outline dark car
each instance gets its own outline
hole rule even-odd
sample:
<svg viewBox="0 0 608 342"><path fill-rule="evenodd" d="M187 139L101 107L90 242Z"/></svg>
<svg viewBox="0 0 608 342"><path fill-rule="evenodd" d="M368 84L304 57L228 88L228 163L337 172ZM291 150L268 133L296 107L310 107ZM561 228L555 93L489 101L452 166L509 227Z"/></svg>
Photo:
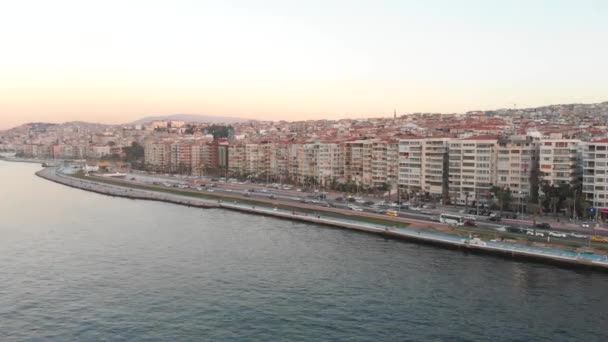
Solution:
<svg viewBox="0 0 608 342"><path fill-rule="evenodd" d="M465 220L464 222L464 226L471 227L476 227L476 224L474 220Z"/></svg>
<svg viewBox="0 0 608 342"><path fill-rule="evenodd" d="M523 233L527 232L527 229L522 227L507 226L506 229L508 232L517 233Z"/></svg>
<svg viewBox="0 0 608 342"><path fill-rule="evenodd" d="M334 199L336 202L340 202L344 201L344 198L342 197L338 197Z"/></svg>
<svg viewBox="0 0 608 342"><path fill-rule="evenodd" d="M491 221L497 222L501 220L501 217L498 215L494 215L496 216L490 216L488 219Z"/></svg>
<svg viewBox="0 0 608 342"><path fill-rule="evenodd" d="M545 229L551 229L551 228L550 224L549 224L545 222L540 222L542 223L537 223L533 226L536 228Z"/></svg>

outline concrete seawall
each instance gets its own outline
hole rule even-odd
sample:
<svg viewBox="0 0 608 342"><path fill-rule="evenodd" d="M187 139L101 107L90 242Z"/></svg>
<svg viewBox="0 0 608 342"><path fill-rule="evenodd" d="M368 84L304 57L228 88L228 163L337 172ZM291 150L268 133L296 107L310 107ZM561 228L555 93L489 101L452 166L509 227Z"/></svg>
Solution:
<svg viewBox="0 0 608 342"><path fill-rule="evenodd" d="M107 195L135 199L158 201L201 208L220 208L259 215L265 215L285 219L325 225L340 228L381 235L386 237L412 241L471 252L499 255L504 257L539 261L563 266L578 267L608 271L608 256L593 254L581 254L572 252L493 241L484 241L428 231L405 228L398 228L346 218L332 217L329 212L316 215L305 213L298 213L283 209L233 202L218 201L194 198L155 191L135 189L75 178L57 173L55 168L47 168L35 173L40 177L63 185Z"/></svg>
<svg viewBox="0 0 608 342"><path fill-rule="evenodd" d="M121 188L114 186L108 186L104 184L91 181L80 180L67 176L56 173L54 168L47 168L36 172L36 175L47 180L74 188L106 195L131 199L157 201L202 208L218 208L219 206L217 202L182 197L174 195L142 190L125 188Z"/></svg>

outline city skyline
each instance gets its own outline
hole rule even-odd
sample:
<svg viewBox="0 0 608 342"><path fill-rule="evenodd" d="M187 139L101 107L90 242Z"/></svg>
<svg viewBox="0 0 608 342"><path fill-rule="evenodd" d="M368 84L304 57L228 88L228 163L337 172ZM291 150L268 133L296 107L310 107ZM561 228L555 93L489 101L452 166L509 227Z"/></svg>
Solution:
<svg viewBox="0 0 608 342"><path fill-rule="evenodd" d="M38 1L4 4L0 16L0 29L10 33L5 43L5 54L0 59L0 130L34 121L61 122L77 120L110 124L127 123L146 116L180 113L276 120L288 118L294 120L356 118L390 116L395 108L401 113L420 112L462 113L468 111L568 103L589 103L606 101L608 69L603 66L608 50L601 42L608 31L608 25L603 19L608 12L608 5L599 1L570 2L566 1L500 2L464 1L456 5L443 0L422 5L415 2L307 2L305 6L287 2L270 2L253 6L244 2L218 4L183 1L174 3L132 1L127 4L111 1L96 6L69 1L48 4Z"/></svg>

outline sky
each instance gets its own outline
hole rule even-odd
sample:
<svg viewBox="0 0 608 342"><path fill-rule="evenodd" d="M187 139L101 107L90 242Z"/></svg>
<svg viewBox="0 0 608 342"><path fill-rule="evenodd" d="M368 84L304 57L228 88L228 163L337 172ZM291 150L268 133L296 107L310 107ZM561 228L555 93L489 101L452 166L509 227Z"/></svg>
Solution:
<svg viewBox="0 0 608 342"><path fill-rule="evenodd" d="M62 122L76 120L106 123L126 123L145 116L181 113L277 120L334 119L349 117L373 117L414 112L463 112L471 110L537 106L562 103L608 101L608 0L501 0L413 0L377 1L340 0L273 1L137 0L71 1L0 0L0 129L32 121Z"/></svg>

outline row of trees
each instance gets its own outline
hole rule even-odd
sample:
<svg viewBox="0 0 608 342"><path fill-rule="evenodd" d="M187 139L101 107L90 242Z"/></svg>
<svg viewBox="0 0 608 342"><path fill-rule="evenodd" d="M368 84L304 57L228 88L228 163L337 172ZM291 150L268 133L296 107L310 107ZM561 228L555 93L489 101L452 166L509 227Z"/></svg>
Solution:
<svg viewBox="0 0 608 342"><path fill-rule="evenodd" d="M581 190L580 184L566 184L552 185L547 182L540 182L540 192L532 195L523 203L528 213L539 215L543 213L550 213L557 217L559 213L564 213L566 217L576 217L585 218L590 216L590 206ZM496 204L501 211L518 208L519 203L513 203L514 199L512 191L508 188L493 186L490 191Z"/></svg>

